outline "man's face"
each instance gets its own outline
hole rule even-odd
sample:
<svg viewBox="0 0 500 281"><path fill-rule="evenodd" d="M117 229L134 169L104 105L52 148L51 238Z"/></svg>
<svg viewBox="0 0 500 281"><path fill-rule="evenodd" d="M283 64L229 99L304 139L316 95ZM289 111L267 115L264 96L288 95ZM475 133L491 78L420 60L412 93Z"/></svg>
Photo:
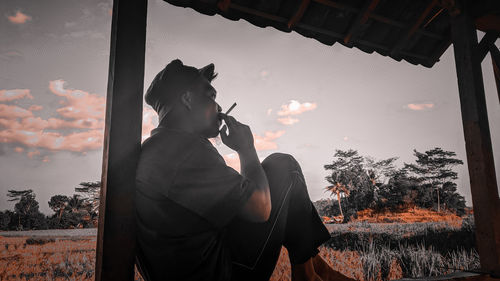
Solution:
<svg viewBox="0 0 500 281"><path fill-rule="evenodd" d="M218 114L222 109L215 100L217 94L215 90L207 79L204 78L199 80L191 89L194 95L193 112L193 116L195 124L199 131L204 137L209 138L216 137L219 133L219 128L221 124Z"/></svg>

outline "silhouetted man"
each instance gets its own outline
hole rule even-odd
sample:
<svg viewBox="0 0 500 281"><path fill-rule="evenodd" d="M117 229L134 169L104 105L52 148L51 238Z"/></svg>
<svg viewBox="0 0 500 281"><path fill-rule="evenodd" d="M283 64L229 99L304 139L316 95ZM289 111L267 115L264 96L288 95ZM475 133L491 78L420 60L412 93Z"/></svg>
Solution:
<svg viewBox="0 0 500 281"><path fill-rule="evenodd" d="M217 75L214 71L214 63L199 69L185 65L177 58L156 75L145 96L146 102L153 107L159 116L159 125L143 143L136 176L136 193L138 257L143 271L153 280L214 280L218 281L241 280L269 280L277 262L282 245L287 248L292 268L292 280L350 280L329 267L327 263L319 256L317 247L329 239L330 235L320 219L309 197L306 184L299 163L289 154L273 153L260 163L249 126L238 122L234 117L221 113L221 108L215 100L217 92L210 83ZM219 133L224 144L238 153L241 165L241 174L229 167L208 138L216 137ZM226 123L219 132L222 119Z"/></svg>

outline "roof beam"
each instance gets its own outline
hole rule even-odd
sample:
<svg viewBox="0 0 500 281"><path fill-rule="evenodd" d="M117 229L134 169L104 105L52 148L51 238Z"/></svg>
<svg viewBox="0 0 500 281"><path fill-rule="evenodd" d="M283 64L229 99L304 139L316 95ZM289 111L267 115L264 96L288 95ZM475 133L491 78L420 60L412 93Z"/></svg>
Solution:
<svg viewBox="0 0 500 281"><path fill-rule="evenodd" d="M304 13L307 9L310 3L310 0L302 0L301 4L300 5L297 10L297 11L294 15L289 21L287 25L289 29L292 29L294 25L300 21L303 16Z"/></svg>
<svg viewBox="0 0 500 281"><path fill-rule="evenodd" d="M345 45L352 46L352 41L357 38L356 37L361 29L362 26L366 23L369 18L370 13L372 13L377 6L379 2L379 0L366 1L363 7L357 15L357 16L353 23L350 27L346 34L346 35L343 39Z"/></svg>
<svg viewBox="0 0 500 281"><path fill-rule="evenodd" d="M360 13L361 10L355 7L350 6L343 4L330 0L313 0L313 1L330 7L355 13ZM375 13L369 13L369 17L377 21L390 25L405 29L409 27L408 25L402 22L388 18L384 16L379 15ZM423 30L419 28L415 32L422 35L439 40L443 40L443 36L437 33Z"/></svg>
<svg viewBox="0 0 500 281"><path fill-rule="evenodd" d="M428 6L425 9L416 21L407 31L405 35L397 42L393 48L390 53L392 57L397 57L399 56L402 49L407 45L408 41L419 28L432 10L438 3L438 0L432 0Z"/></svg>
<svg viewBox="0 0 500 281"><path fill-rule="evenodd" d="M499 36L499 32L495 31L488 31L483 37L478 45L477 50L478 56L480 61L483 61L486 55L490 49L490 46L493 45Z"/></svg>
<svg viewBox="0 0 500 281"><path fill-rule="evenodd" d="M254 9L242 6L234 3L230 3L228 7L242 12L262 17L267 19L286 24L289 22L286 18L277 16ZM329 36L338 40L343 40L344 36L343 34L322 28L306 24L300 22L296 22L294 26L304 29L320 33ZM386 46L372 42L360 39L356 39L356 44L357 44L373 48L377 51L385 53L391 51ZM422 55L410 52L404 52L405 56L410 56L421 60L423 65L425 65L424 63L431 60L430 58ZM319 1L326 1L324 0L319 0ZM314 1L318 1L318 0L313 0Z"/></svg>
<svg viewBox="0 0 500 281"><path fill-rule="evenodd" d="M229 0L221 0L217 2L217 6L221 11L226 12L227 12L228 9L231 3L231 1Z"/></svg>
<svg viewBox="0 0 500 281"><path fill-rule="evenodd" d="M498 97L500 103L500 52L497 47L493 44L491 45L490 46L490 51L495 80L496 84Z"/></svg>

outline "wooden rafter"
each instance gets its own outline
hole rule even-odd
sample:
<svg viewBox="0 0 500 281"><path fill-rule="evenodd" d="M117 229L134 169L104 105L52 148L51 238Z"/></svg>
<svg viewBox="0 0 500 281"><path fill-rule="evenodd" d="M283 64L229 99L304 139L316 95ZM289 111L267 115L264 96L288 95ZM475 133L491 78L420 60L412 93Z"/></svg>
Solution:
<svg viewBox="0 0 500 281"><path fill-rule="evenodd" d="M299 7L293 17L289 20L287 25L289 29L292 29L293 26L300 21L308 7L310 3L310 0L302 0L302 1Z"/></svg>
<svg viewBox="0 0 500 281"><path fill-rule="evenodd" d="M438 0L432 0L419 17L413 25L409 28L404 36L400 38L400 39L395 45L391 51L391 56L395 57L399 56L400 52L408 43L410 39L420 27L423 23L430 13L438 3Z"/></svg>
<svg viewBox="0 0 500 281"><path fill-rule="evenodd" d="M233 3L229 3L227 8L236 10L253 15L259 16L263 18L286 24L289 22L286 18L274 15L254 9L246 7ZM320 33L329 36L338 40L343 40L344 36L343 34L329 30L319 27L314 26L300 22L298 22L293 26ZM384 52L388 52L390 49L386 46L376 43L361 39L357 39L356 44L376 49L377 51ZM426 63L429 62L433 59L419 54L408 52L402 52L401 53L407 56L415 58L421 60L423 64L427 66L433 63ZM324 0L312 0L315 1L326 1Z"/></svg>
<svg viewBox="0 0 500 281"><path fill-rule="evenodd" d="M357 38L356 37L361 29L362 26L368 21L370 13L372 13L375 9L380 1L378 0L376 0L366 1L363 7L357 15L357 16L353 23L350 27L345 36L342 41L347 45L352 47L352 41Z"/></svg>
<svg viewBox="0 0 500 281"><path fill-rule="evenodd" d="M231 1L229 0L220 0L219 2L218 0L217 7L224 12L228 12L227 11L230 5Z"/></svg>
<svg viewBox="0 0 500 281"><path fill-rule="evenodd" d="M490 46L495 43L495 42L499 36L500 33L496 31L488 31L483 37L478 45L477 50L478 56L480 61L483 61L486 55L490 49Z"/></svg>
<svg viewBox="0 0 500 281"><path fill-rule="evenodd" d="M377 21L393 26L404 29L409 28L409 26L403 22L399 21L374 13L369 13L369 17ZM330 0L312 0L315 2L334 8L351 12L355 13L359 13L361 10L355 7L343 4ZM439 40L442 40L443 38L440 34L433 32L423 30L419 28L415 32L422 35Z"/></svg>
<svg viewBox="0 0 500 281"><path fill-rule="evenodd" d="M493 44L491 44L490 47L490 51L492 63L494 74L497 90L498 97L500 103L500 52L497 47Z"/></svg>

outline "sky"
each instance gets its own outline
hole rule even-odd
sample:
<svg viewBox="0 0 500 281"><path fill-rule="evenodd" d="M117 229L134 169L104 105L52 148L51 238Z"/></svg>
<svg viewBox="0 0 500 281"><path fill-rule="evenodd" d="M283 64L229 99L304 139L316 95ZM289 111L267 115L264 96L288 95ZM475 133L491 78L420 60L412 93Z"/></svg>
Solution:
<svg viewBox="0 0 500 281"><path fill-rule="evenodd" d="M356 149L360 155L373 157L379 160L397 156L396 167L402 167L404 163L414 163L413 149L422 152L437 147L454 152L465 164L457 167L459 192L465 197L468 205L472 205L455 66L452 46L432 68L412 65L404 61L399 62L375 53L369 54L337 44L328 46L294 32L284 33L271 27L263 28L254 26L244 20L230 21L220 16L206 16L188 8L177 7L160 0L150 0L148 4L147 34L144 91L148 88L155 75L169 62L179 57L184 64L199 68L213 62L219 75L212 83L218 93L216 99L224 111L236 102L232 115L239 121L250 126L259 158L263 160L269 153L278 152L291 154L300 163L312 201L331 196L323 189L330 184L324 178L329 174L322 166L331 163L336 149ZM7 201L7 190L33 189L43 214L53 214L47 203L55 194L72 195L81 182L99 181L101 177L106 90L108 75L112 0L49 0L45 1L3 0L0 6L0 128L0 210L13 209L15 202ZM488 113L495 163L500 163L500 129L500 109L489 53L482 63ZM157 116L150 106L143 103L143 141L158 124ZM235 152L211 138L227 164L239 171L239 160ZM496 176L500 179L500 168L496 164ZM479 39L484 35L478 32Z"/></svg>

